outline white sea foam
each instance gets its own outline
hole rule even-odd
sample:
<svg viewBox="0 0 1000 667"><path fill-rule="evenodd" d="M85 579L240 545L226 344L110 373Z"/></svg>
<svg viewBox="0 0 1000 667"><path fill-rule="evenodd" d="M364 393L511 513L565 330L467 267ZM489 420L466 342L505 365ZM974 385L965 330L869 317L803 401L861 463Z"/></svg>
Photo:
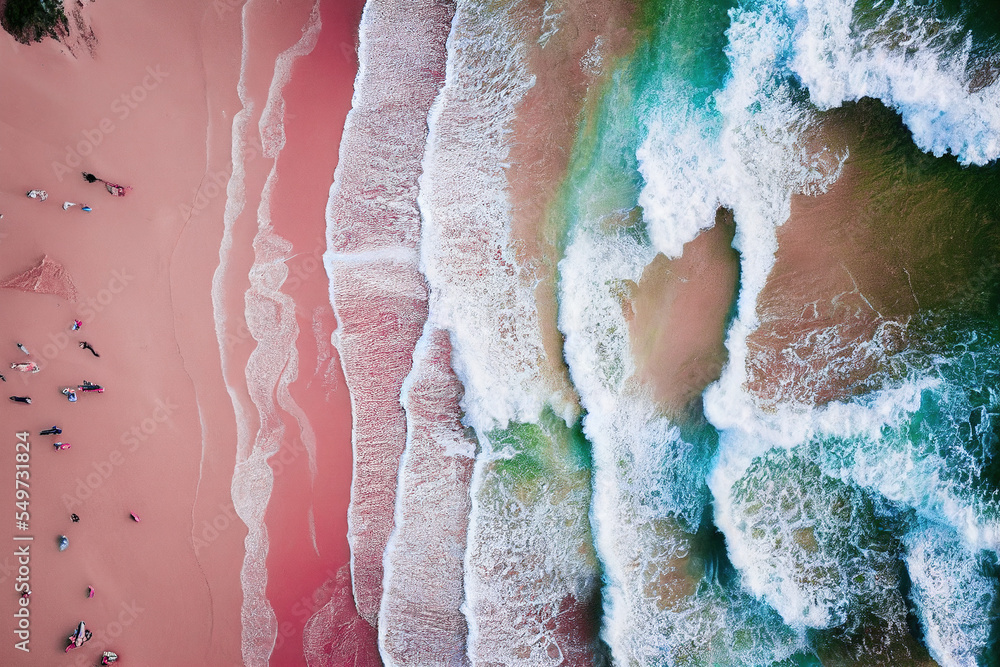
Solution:
<svg viewBox="0 0 1000 667"><path fill-rule="evenodd" d="M470 504L469 490L477 443L467 435L460 421L461 385L451 368L451 346L446 332L434 326L432 313L414 353L414 366L403 385L402 399L407 421L407 443L400 465L395 514L395 527L385 548L383 594L378 626L380 651L385 665L466 665L467 623L460 609L464 599L463 572Z"/></svg>
<svg viewBox="0 0 1000 667"><path fill-rule="evenodd" d="M275 177L273 169L265 183L258 212L259 230L254 242L256 257L250 272L251 287L246 296L246 319L251 332L259 343L249 359L246 372L246 391L259 414L260 431L254 437L250 431L250 410L242 389L230 384L224 285L229 277L234 225L245 207L247 186L244 153L253 106L246 84L249 45L248 22L254 3L246 3L242 15L243 45L240 80L237 88L243 107L234 119L232 152L234 169L228 187L220 263L213 277L212 297L223 372L234 407L237 425L237 453L231 491L236 511L248 528L240 578L243 590L242 621L242 652L245 665L266 665L278 634L275 614L266 597L268 540L264 517L274 480L266 459L278 449L284 428L273 404L273 392L276 387L280 401L289 409L296 409L287 392L287 384L296 377L294 305L278 291L288 271L283 261L291 246L270 232L270 197ZM317 2L307 24L302 40L278 57L261 132L282 135L283 105L275 102L289 76L292 60L312 50L320 28ZM282 143L269 143L272 158L276 156Z"/></svg>
<svg viewBox="0 0 1000 667"><path fill-rule="evenodd" d="M585 613L597 583L596 563L591 552L587 514L590 492L585 472L574 468L563 442L577 410L568 381L546 357L535 299L536 275L518 263L511 239L512 204L509 200L506 168L517 106L535 81L527 66L528 36L545 21L539 9L521 1L499 6L477 0L459 1L448 43L446 82L430 114L428 141L418 199L424 223L421 248L421 268L427 277L435 323L451 333L453 367L464 388L464 422L475 429L480 448L471 482L472 501L464 566L465 614L468 624L468 659L474 664L573 664L594 654L593 640L574 619ZM523 448L532 448L560 472L549 482L515 472L519 464L505 464ZM557 412L561 426L537 427L547 405ZM504 430L509 427L532 433L531 444Z"/></svg>
<svg viewBox="0 0 1000 667"><path fill-rule="evenodd" d="M448 45L446 82L430 113L428 143L418 199L422 216L421 268L430 286L433 307L442 325L452 333L456 369L467 391L463 404L470 423L485 429L511 420L535 421L546 404L552 405L569 420L575 416L569 385L546 358L534 295L536 276L517 262L510 231L512 212L504 166L509 160L510 134L518 103L535 82L526 65L527 43L522 37L524 6L519 2L500 8L472 0L459 3Z"/></svg>
<svg viewBox="0 0 1000 667"><path fill-rule="evenodd" d="M469 521L469 543L465 558L465 580L466 600L462 607L469 624L468 653L472 664L564 665L593 660L594 642L582 626L598 584L597 560L592 551L589 520L590 487L586 473L565 460L566 453L558 443L566 428L559 423L553 432L540 427L537 432L545 441L535 444L541 452L511 433L478 434L482 450L476 460L472 483L472 508ZM541 457L549 463L538 476L521 476L505 463L518 454Z"/></svg>
<svg viewBox="0 0 1000 667"><path fill-rule="evenodd" d="M235 223L243 211L246 201L246 177L244 157L248 125L253 112L253 104L246 87L249 42L248 19L253 3L248 1L243 7L241 20L242 46L240 76L237 88L242 107L233 120L232 158L233 173L228 183L223 235L220 247L220 262L213 276L212 292L213 310L223 375L235 411L237 436L237 462L234 472L231 491L235 510L249 530L245 543L245 555L240 577L244 598L241 609L242 655L247 665L265 665L277 632L275 615L266 597L266 567L267 539L266 530L261 529L261 519L256 516L257 499L249 495L248 490L257 481L270 495L270 477L259 479L260 463L253 460L250 410L243 393L231 384L227 343L227 312L225 308L225 284L229 275Z"/></svg>
<svg viewBox="0 0 1000 667"><path fill-rule="evenodd" d="M808 88L812 102L824 110L866 96L877 98L899 112L920 148L937 156L952 152L964 164L983 164L1000 157L1000 81L976 86L975 77L989 77L988 63L976 63L972 51L972 38L961 24L935 19L932 6L922 7L912 2L886 2L868 14L865 24L859 24L855 0L784 0L789 12L795 21L794 54L789 66Z"/></svg>
<svg viewBox="0 0 1000 667"><path fill-rule="evenodd" d="M997 591L994 581L984 573L976 554L968 550L954 532L944 527L929 524L913 530L904 537L907 548L906 563L912 583L911 593L925 634L925 640L932 657L941 667L977 667L979 656L985 656L991 628L991 616L989 612L996 605Z"/></svg>
<svg viewBox="0 0 1000 667"><path fill-rule="evenodd" d="M657 410L634 379L628 329L621 306L622 282L635 281L658 251L677 256L685 243L713 221L719 204L733 209L737 227L735 245L742 255L741 291L736 320L728 336L731 363L707 399L709 416L721 428L738 428L754 415L754 405L743 392L746 334L756 326L756 300L773 263L776 227L788 217L791 193L820 191L837 177L840 163L834 156L806 153L802 136L812 124L810 113L799 105L778 70L791 32L780 13L734 10L728 53L732 75L713 99L720 118L681 99L696 93L678 82L666 82L665 103L648 117L648 133L637 154L645 182L640 198L651 242L647 245L626 232L608 232L601 214L578 222L560 269L560 328L566 335L566 358L588 414L584 427L594 446L595 488L593 518L606 579L604 637L619 663L642 664L694 654L710 659L747 664L784 659L802 645L802 638L785 627L769 628L768 612L747 596L730 597L716 588L677 600L693 538L708 493L704 483L710 454L694 439L689 443ZM727 633L745 631L773 635L721 655L718 646L734 644ZM737 451L723 436L722 458Z"/></svg>
<svg viewBox="0 0 1000 667"><path fill-rule="evenodd" d="M330 301L339 324L331 339L338 350L352 405L353 479L348 525L354 598L360 615L374 626L382 597L383 555L392 526L399 461L406 442L405 420L399 401L401 385L411 368L413 350L425 320L427 294L416 260L421 225L416 200L418 176L425 147L427 113L439 89L445 58L444 42L454 9L449 3L428 1L368 0L360 24L359 64L351 110L347 117L326 213L328 246L323 259L330 281Z"/></svg>
<svg viewBox="0 0 1000 667"><path fill-rule="evenodd" d="M696 237L699 231L713 225L722 192L719 173L724 167L723 156L718 149L718 116L706 108L694 108L692 101L696 92L690 85L680 81L672 80L664 82L657 108L650 111L652 117L647 119L648 135L636 153L644 182L639 201L653 248L669 257L681 256L684 244Z"/></svg>

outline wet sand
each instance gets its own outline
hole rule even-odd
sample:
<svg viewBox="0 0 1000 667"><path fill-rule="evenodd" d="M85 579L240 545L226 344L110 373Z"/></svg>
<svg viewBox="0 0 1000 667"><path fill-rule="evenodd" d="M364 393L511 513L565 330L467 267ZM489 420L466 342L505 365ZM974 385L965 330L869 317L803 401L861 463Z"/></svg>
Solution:
<svg viewBox="0 0 1000 667"><path fill-rule="evenodd" d="M5 364L26 359L13 343L23 342L44 367L37 375L4 372L10 394L31 394L33 405L4 404L11 443L10 473L0 492L14 496L14 431L31 431L31 572L31 653L0 645L3 664L95 664L105 647L138 664L241 665L241 569L246 529L235 513L230 489L236 454L236 418L222 373L211 298L212 279L218 262L231 161L232 119L241 107L236 91L240 62L241 2L192 2L165 5L139 1L124 8L89 4L83 12L98 40L92 59L78 48L76 60L54 41L23 47L3 33L0 44L19 64L0 73L6 100L0 114L0 144L6 157L2 164L0 265L4 276L34 264L46 253L66 267L81 295L77 304L52 296L0 290L0 345L10 346ZM309 253L323 238L323 211L353 77L353 33L361 4L329 3L326 42L316 50L327 60L302 73L302 86L329 85L317 103L288 89L289 112L301 114L286 130L307 155L322 134L322 154L283 167L281 177L309 191L275 196L299 258L289 261L299 315L300 383L290 388L321 438L313 491L302 494L303 458L293 435L283 445L294 453L281 474L275 469L274 503L268 510L275 532L267 568L274 573L273 603L279 622L294 623L280 655L285 664L302 661L301 626L319 603L312 593L346 561L346 504L350 463L348 406L334 351L323 345L333 327L322 267ZM231 263L244 274L227 282L227 347L233 355L228 380L247 391L239 354L249 355L253 342L242 323L252 221L237 231ZM94 631L94 640L64 658L65 638L81 619ZM134 188L125 198L116 198L80 177L81 169ZM82 395L71 405L58 390L86 379L105 385L106 393ZM56 452L38 430L59 423L72 449ZM303 528L303 502L313 506L320 557L312 555L308 527ZM287 45L275 41L255 55L261 73ZM46 188L50 199L40 203L23 196L31 188ZM0 577L11 583L13 558L0 559ZM64 200L89 204L93 212L60 208ZM299 22L272 33L299 38ZM54 541L60 533L69 536L70 547L60 554ZM91 342L101 357L75 347L78 339ZM80 333L68 330L74 316L85 322ZM302 3L293 11L307 16L311 3ZM88 584L98 591L88 600Z"/></svg>

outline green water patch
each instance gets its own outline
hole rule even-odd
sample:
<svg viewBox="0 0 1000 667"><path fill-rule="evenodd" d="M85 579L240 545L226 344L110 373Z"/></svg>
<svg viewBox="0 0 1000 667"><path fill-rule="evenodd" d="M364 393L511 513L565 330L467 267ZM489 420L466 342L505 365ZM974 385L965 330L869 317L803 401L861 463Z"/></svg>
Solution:
<svg viewBox="0 0 1000 667"><path fill-rule="evenodd" d="M983 667L1000 667L1000 596L997 595L989 609L983 609L990 624L990 631L987 645L980 662ZM996 553L990 553L985 556L983 566L984 573L993 581L996 590L1000 590L1000 559Z"/></svg>
<svg viewBox="0 0 1000 667"><path fill-rule="evenodd" d="M506 429L496 429L488 434L489 439L495 449L505 449L512 455L497 460L493 466L494 472L509 481L527 484L537 483L567 473L591 469L590 443L583 434L582 419L569 426L550 409L546 407L537 423L511 423Z"/></svg>
<svg viewBox="0 0 1000 667"><path fill-rule="evenodd" d="M942 479L953 484L974 503L989 503L983 510L992 516L997 514L995 498L1000 497L1000 334L995 325L961 313L922 316L911 322L907 330L912 347L899 357L908 370L940 380L938 388L925 390L919 408L900 431L890 436L902 439L923 456L938 456L949 463L942 472Z"/></svg>
<svg viewBox="0 0 1000 667"><path fill-rule="evenodd" d="M566 179L549 217L556 228L562 230L563 249L567 242L566 236L576 227L604 221L644 239L641 209L637 205L642 182L635 153L646 138L650 119L666 105L677 107L676 88L682 84L689 95L678 108L679 113L686 107L711 110L713 92L722 86L728 70L725 32L729 25L729 11L737 4L732 0L701 2L694 0L649 0L640 5L633 29L635 45L632 52L616 60L606 81L592 92L593 98L584 105Z"/></svg>
<svg viewBox="0 0 1000 667"><path fill-rule="evenodd" d="M908 582L900 537L914 521L913 511L882 499L879 495L826 474L817 462L823 459L821 449L829 443L814 442L791 451L771 450L756 459L733 488L734 512L743 535L740 541L767 556L756 560L750 567L765 568L769 580L777 575L794 591L788 599L774 590L771 599L788 613L804 613L810 624L827 619L828 628L808 630L808 640L815 653L796 656L807 664L817 656L823 665L926 665L929 657L918 636L906 592ZM789 601L812 606L808 613Z"/></svg>
<svg viewBox="0 0 1000 667"><path fill-rule="evenodd" d="M944 47L945 53L957 56L965 47L966 36L971 37L971 56L967 73L975 86L980 87L990 84L1000 74L998 55L1000 47L1000 17L995 0L914 0L901 12L897 3L874 0L863 0L856 3L854 9L854 22L860 27L870 27L881 21L896 29L902 28L904 24L919 25L922 32L930 38L930 43L939 48ZM884 20L889 13L896 15L890 21Z"/></svg>
<svg viewBox="0 0 1000 667"><path fill-rule="evenodd" d="M867 615L890 614L885 623L898 622L904 610L898 590L901 546L895 536L902 527L891 507L872 494L824 474L816 461L821 457L816 445L789 451L774 448L756 459L732 488L733 514L741 528L743 545L754 554L767 555L767 559L750 565L752 569L764 568L768 580L783 581L786 588L765 591L771 603L781 606L785 615L801 616L807 625L841 627L851 631ZM794 590L798 606L790 606L780 591Z"/></svg>

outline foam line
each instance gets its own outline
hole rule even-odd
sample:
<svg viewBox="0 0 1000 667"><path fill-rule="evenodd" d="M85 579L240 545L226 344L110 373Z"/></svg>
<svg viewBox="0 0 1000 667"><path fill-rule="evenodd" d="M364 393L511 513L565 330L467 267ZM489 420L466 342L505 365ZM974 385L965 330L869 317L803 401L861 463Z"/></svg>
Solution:
<svg viewBox="0 0 1000 667"><path fill-rule="evenodd" d="M440 664L459 666L469 664L466 654L467 622L460 609L464 599L463 573L470 505L469 490L477 443L468 437L460 420L462 387L451 366L451 345L446 332L434 326L430 317L414 353L414 366L403 385L402 401L407 421L407 444L401 461L395 511L395 528L389 538L384 559L385 574L379 624L379 644L384 663L389 666Z"/></svg>
<svg viewBox="0 0 1000 667"><path fill-rule="evenodd" d="M877 98L898 111L911 132L915 143L923 150L939 157L947 153L954 154L962 164L985 164L1000 156L1000 84L990 73L993 64L974 55L972 34L957 20L944 21L936 17L934 4L887 2L867 10L857 7L855 0L783 0L796 25L790 67L808 89L811 101L824 110L867 96ZM859 15L865 15L867 25L860 25Z"/></svg>
<svg viewBox="0 0 1000 667"><path fill-rule="evenodd" d="M224 283L229 275L234 226L246 203L246 176L244 156L249 121L253 113L253 105L246 87L249 42L248 25L253 3L246 3L242 13L243 47L238 91L243 107L233 120L233 173L228 186L223 238L219 264L213 277L212 297L224 377L236 412L237 434L237 453L231 491L236 512L248 528L240 577L244 595L242 610L242 654L246 665L266 665L277 636L276 616L266 597L268 540L264 517L273 484L272 473L266 459L277 450L284 428L274 410L270 391L261 386L278 386L279 394L297 374L295 359L290 357L288 338L298 332L294 317L294 304L277 291L288 272L281 256L289 253L288 243L270 233L270 196L275 184L276 174L273 167L264 186L258 211L258 233L254 241L255 259L250 271L251 286L246 295L246 318L251 333L260 344L251 354L246 371L248 394L260 416L260 429L254 437L249 432L249 408L228 378L229 364L224 303ZM313 48L320 28L317 1L299 42L278 56L261 127L271 129L280 124L284 106L274 101L289 78L291 61ZM270 331L272 310L257 296L274 296L273 304L292 314L293 325L290 329L287 323L277 332ZM283 359L276 365L272 348L265 336L282 338L286 345L276 354ZM283 131L264 139L274 158L283 143L275 138L283 137Z"/></svg>
<svg viewBox="0 0 1000 667"><path fill-rule="evenodd" d="M375 626L382 598L383 556L392 526L399 464L406 442L406 423L399 401L402 383L412 367L413 351L427 315L427 289L416 262L420 233L420 216L415 197L427 132L427 113L442 81L437 73L444 68L444 42L454 9L449 2L389 0L368 0L360 24L359 63L351 109L347 117L327 209L327 248L323 260L330 282L330 301L338 323L331 341L337 348L351 400L353 465L351 501L348 513L348 539L351 550L351 582L358 614Z"/></svg>

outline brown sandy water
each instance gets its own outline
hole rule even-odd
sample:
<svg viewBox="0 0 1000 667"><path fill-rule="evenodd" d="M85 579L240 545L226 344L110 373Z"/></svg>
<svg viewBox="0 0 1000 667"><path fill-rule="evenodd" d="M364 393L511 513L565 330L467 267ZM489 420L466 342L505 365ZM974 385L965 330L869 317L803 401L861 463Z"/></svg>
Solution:
<svg viewBox="0 0 1000 667"><path fill-rule="evenodd" d="M995 169L961 168L951 159L926 156L913 147L897 116L874 101L866 100L825 115L820 139L836 151L846 147L851 151L840 179L823 195L793 197L791 217L779 230L776 263L757 304L762 325L749 337L749 386L764 404L786 399L818 404L877 388L892 356L909 345L907 326L915 314L948 309L982 310L982 287L997 274L997 262L989 248L996 248L998 212L995 197Z"/></svg>
<svg viewBox="0 0 1000 667"><path fill-rule="evenodd" d="M716 224L685 245L682 256L673 260L659 255L647 266L640 281L634 285L625 312L629 321L637 378L643 385L652 387L655 401L671 418L691 418L700 413L700 397L706 386L718 378L727 357L724 342L726 326L736 294L739 269L738 255L731 247L734 231L731 213L720 209Z"/></svg>
<svg viewBox="0 0 1000 667"><path fill-rule="evenodd" d="M528 7L535 20L524 22L532 28L524 37L529 49L527 61L536 81L518 105L510 153L511 165L507 171L512 208L511 243L521 264L530 268L538 282L535 293L547 363L551 365L550 374L565 378L569 375L562 356L562 335L557 329L556 264L561 256L558 247L561 231L547 220L547 211L555 200L567 170L578 121L590 88L596 89L603 75L611 71L611 61L631 48L632 36L629 29L634 3L627 0L608 2L588 0L563 7L556 32L541 47L537 40L547 26L536 18L542 12L542 2Z"/></svg>

